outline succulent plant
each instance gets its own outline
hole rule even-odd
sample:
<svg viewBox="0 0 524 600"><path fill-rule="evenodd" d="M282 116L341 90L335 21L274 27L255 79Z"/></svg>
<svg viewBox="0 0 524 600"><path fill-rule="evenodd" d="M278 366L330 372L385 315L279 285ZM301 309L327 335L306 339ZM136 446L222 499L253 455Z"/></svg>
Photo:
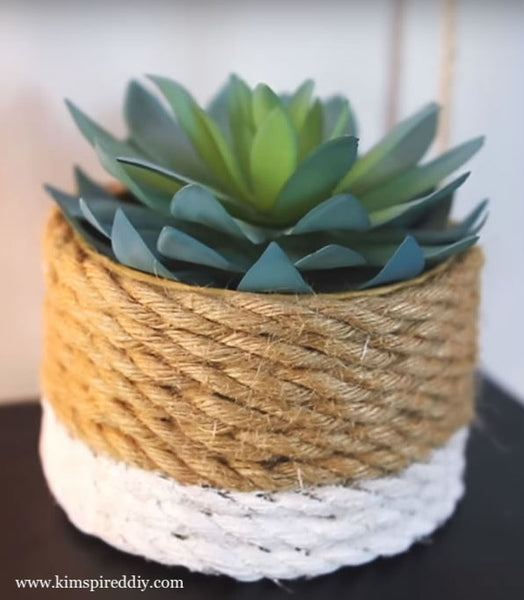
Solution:
<svg viewBox="0 0 524 600"><path fill-rule="evenodd" d="M122 192L113 193L76 168L77 194L71 195L47 185L71 225L98 251L127 266L159 276L191 284L229 288L243 291L305 293L361 289L408 279L474 244L486 216L486 201L481 202L462 222L449 225L448 217L453 194L469 175L465 173L439 188L440 183L464 163L482 146L482 138L473 139L423 164L419 164L435 137L439 107L432 102L398 125L366 153L358 156L356 124L349 101L337 95L324 102L313 97L313 81L306 81L292 94L279 95L263 83L252 89L237 76L233 76L204 111L181 85L167 78L151 76L164 98L164 102L135 80L128 85L124 112L130 135L125 141L115 138L68 101L69 108L77 126L95 150L103 167L122 184Z"/></svg>

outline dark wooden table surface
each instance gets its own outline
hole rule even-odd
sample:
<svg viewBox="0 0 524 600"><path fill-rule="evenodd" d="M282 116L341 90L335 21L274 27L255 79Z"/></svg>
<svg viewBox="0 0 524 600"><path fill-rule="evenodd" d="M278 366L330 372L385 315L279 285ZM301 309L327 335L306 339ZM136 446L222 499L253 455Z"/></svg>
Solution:
<svg viewBox="0 0 524 600"><path fill-rule="evenodd" d="M47 490L38 461L37 446L40 412L37 405L26 404L0 407L0 513L1 517L0 598L80 598L90 594L87 590L17 590L14 578L52 578L56 576L74 578L117 578L134 575L149 579L183 579L184 590L121 590L98 591L90 596L97 598L129 598L250 599L298 598L302 599L401 600L524 600L524 409L490 382L484 381L479 395L478 410L479 416L468 446L467 492L454 518L433 536L401 556L379 560L361 567L343 569L333 574L309 580L287 583L282 588L269 581L247 584L224 577L215 577L193 574L182 568L166 568L117 551L98 540L78 532L68 521Z"/></svg>

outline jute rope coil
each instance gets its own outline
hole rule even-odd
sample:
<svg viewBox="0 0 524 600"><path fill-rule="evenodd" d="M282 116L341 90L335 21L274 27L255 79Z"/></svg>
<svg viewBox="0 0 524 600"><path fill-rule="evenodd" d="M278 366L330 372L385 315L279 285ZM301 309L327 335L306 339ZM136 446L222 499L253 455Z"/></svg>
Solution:
<svg viewBox="0 0 524 600"><path fill-rule="evenodd" d="M53 212L46 231L47 291L45 314L44 393L69 431L94 449L147 470L156 470L183 484L209 485L230 490L282 490L311 485L325 485L379 477L396 472L426 457L469 421L472 415L473 371L476 360L476 330L481 252L472 249L415 281L368 292L310 296L263 295L190 287L139 273L116 264L92 250L75 235L57 210Z"/></svg>

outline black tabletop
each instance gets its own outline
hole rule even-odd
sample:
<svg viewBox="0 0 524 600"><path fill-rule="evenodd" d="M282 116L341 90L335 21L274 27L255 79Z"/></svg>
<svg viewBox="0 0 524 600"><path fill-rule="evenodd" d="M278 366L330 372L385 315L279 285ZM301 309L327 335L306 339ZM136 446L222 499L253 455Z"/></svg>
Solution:
<svg viewBox="0 0 524 600"><path fill-rule="evenodd" d="M17 588L15 578L72 578L76 579L138 577L151 580L181 579L184 587L170 590L101 590L90 595L95 598L146 598L229 599L242 600L297 598L301 599L401 600L524 600L524 409L490 382L484 381L479 392L478 417L468 445L467 492L454 517L439 531L403 555L379 560L367 565L342 569L335 573L310 580L286 582L281 587L270 581L239 583L229 578L194 574L183 568L168 568L119 552L100 541L76 531L53 500L45 484L38 460L37 447L40 413L39 406L31 404L0 407L0 513L1 517L0 568L0 598L85 598L88 590L78 589L49 590Z"/></svg>

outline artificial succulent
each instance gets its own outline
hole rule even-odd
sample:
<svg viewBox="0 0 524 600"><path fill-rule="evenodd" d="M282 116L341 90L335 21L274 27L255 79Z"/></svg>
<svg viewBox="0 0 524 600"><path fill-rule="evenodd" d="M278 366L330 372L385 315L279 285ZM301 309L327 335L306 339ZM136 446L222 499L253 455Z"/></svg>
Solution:
<svg viewBox="0 0 524 600"><path fill-rule="evenodd" d="M461 223L449 224L448 217L453 194L469 175L465 173L439 188L440 183L470 158L482 146L482 138L473 139L423 164L419 163L436 135L439 107L433 102L396 126L369 151L359 155L356 125L350 102L339 95L324 102L313 97L313 83L307 80L292 94L277 94L264 83L252 89L238 77L233 75L205 111L181 85L169 79L155 76L151 78L165 98L163 102L138 82L129 83L124 112L130 135L124 140L116 139L68 101L68 106L79 129L94 148L105 170L122 183L122 191L112 192L76 169L78 192L73 196L47 186L71 225L100 252L129 267L185 283L258 292L312 293L368 288L410 278L474 244L486 216L486 201L480 203Z"/></svg>

